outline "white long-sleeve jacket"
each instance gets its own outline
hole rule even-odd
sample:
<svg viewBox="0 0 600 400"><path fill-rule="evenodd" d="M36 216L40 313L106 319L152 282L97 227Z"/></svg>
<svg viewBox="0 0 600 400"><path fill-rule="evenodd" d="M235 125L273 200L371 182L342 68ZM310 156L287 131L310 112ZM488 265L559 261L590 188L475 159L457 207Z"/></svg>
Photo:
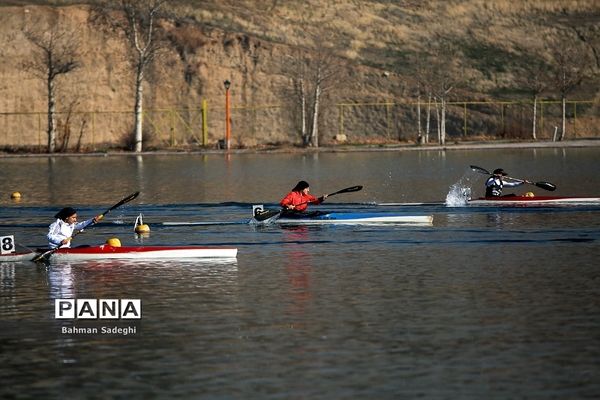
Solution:
<svg viewBox="0 0 600 400"><path fill-rule="evenodd" d="M74 231L83 229L91 223L93 219L91 219L73 224L69 224L61 219L57 219L56 221L49 226L49 231L47 237L49 244L49 248L55 248L61 246L62 242L64 239L72 237ZM62 246L63 247L70 247L70 242Z"/></svg>

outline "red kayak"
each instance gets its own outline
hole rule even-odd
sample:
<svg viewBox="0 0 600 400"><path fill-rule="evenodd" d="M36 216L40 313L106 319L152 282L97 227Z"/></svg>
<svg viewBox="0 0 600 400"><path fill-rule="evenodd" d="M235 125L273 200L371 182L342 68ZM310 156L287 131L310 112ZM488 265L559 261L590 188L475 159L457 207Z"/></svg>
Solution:
<svg viewBox="0 0 600 400"><path fill-rule="evenodd" d="M59 249L52 254L51 259L62 260L87 260L110 259L167 259L190 258L236 258L238 249L233 248L198 246L125 246L115 247L108 245L101 245L99 246L80 247Z"/></svg>
<svg viewBox="0 0 600 400"><path fill-rule="evenodd" d="M53 252L49 257L52 260L72 261L89 260L120 259L182 259L203 258L207 259L212 258L236 258L238 249L234 248L202 246L124 246L114 247L106 244L98 246L85 246L70 248L62 248ZM38 250L38 252L28 252L7 254L0 256L0 261L23 261L32 260L39 254L43 254L46 250Z"/></svg>
<svg viewBox="0 0 600 400"><path fill-rule="evenodd" d="M600 204L600 197L571 197L549 196L501 196L499 197L484 197L469 200L468 204L479 205L541 205L545 204L554 205L587 205Z"/></svg>

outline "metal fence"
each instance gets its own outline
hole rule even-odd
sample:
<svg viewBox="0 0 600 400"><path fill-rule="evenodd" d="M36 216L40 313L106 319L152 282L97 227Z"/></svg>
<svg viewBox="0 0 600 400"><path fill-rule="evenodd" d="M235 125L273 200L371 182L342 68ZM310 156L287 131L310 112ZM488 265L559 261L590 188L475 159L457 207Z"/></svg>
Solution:
<svg viewBox="0 0 600 400"><path fill-rule="evenodd" d="M320 122L320 143L327 144L344 135L349 142L362 143L366 142L415 141L418 134L418 109L420 105L421 130L425 134L427 108L430 107L430 141L437 141L437 121L435 104L411 102L385 101L366 103L339 103L323 107ZM525 101L463 102L447 102L446 119L447 140L464 140L486 138L530 139L532 134L533 104ZM165 148L216 147L225 134L225 111L222 106L212 111L205 102L196 109L152 109L144 111L144 148ZM134 120L132 112L120 111L85 111L87 112L57 113L57 149L71 151L100 150L112 147L126 147L131 140ZM231 112L232 134L232 146L236 149L264 144L300 143L299 114L290 105L232 106ZM19 113L0 113L0 147L39 147L42 151L47 145L47 114L42 112L23 112ZM597 137L600 118L600 103L593 101L567 101L567 138ZM551 140L561 127L562 105L560 101L543 100L538 103L536 123L538 140Z"/></svg>
<svg viewBox="0 0 600 400"><path fill-rule="evenodd" d="M420 107L421 129L424 135L427 124L427 109L429 108L430 139L437 140L438 116L435 103L399 102L381 102L379 103L346 103L338 104L338 134L351 138L362 136L401 141L416 140L418 133L419 106ZM486 137L525 139L532 138L533 122L533 102L522 101L466 102L447 102L446 115L446 126L447 138L464 139ZM597 126L600 119L600 103L592 101L567 101L566 119L567 123L567 138L586 137L600 136ZM536 134L537 139L552 139L562 125L562 103L558 101L543 100L537 103Z"/></svg>

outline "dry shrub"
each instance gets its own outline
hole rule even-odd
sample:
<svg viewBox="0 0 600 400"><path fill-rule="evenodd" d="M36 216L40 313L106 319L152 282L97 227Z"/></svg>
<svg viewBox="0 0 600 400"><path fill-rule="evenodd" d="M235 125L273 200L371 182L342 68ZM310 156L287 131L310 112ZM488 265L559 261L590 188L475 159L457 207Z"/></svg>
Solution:
<svg viewBox="0 0 600 400"><path fill-rule="evenodd" d="M195 54L198 49L206 45L207 41L203 33L197 27L186 24L175 28L170 31L168 35L169 40L171 41L183 60L190 54Z"/></svg>

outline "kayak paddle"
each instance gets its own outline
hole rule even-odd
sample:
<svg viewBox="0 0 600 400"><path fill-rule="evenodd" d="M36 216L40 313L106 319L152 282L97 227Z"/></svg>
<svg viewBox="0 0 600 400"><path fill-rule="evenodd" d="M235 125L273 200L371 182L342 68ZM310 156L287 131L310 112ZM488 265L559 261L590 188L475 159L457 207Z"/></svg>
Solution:
<svg viewBox="0 0 600 400"><path fill-rule="evenodd" d="M279 217L283 210L284 209L278 210L271 210L257 211L254 216L254 219L261 222ZM330 197L338 194L354 192L362 190L363 186L358 185L339 190L335 192L328 194L327 197ZM297 206L309 203L311 201L307 201L296 205Z"/></svg>
<svg viewBox="0 0 600 400"><path fill-rule="evenodd" d="M124 198L98 216L96 220L87 225L83 228L73 233L71 240L76 236L82 232L87 228L95 224L103 218L107 214L111 211L119 207L124 204L129 202L136 198L140 193L139 191ZM37 256L32 259L33 262L37 262L45 260L56 251L62 247L60 245Z"/></svg>
<svg viewBox="0 0 600 400"><path fill-rule="evenodd" d="M549 182L540 181L538 182L526 182L526 181L522 179L514 178L507 176L506 179L522 182L529 184L534 185L545 190L552 191L556 190L557 186ZM491 173L485 169L474 165L469 166L473 171L488 175L492 175L492 173Z"/></svg>

